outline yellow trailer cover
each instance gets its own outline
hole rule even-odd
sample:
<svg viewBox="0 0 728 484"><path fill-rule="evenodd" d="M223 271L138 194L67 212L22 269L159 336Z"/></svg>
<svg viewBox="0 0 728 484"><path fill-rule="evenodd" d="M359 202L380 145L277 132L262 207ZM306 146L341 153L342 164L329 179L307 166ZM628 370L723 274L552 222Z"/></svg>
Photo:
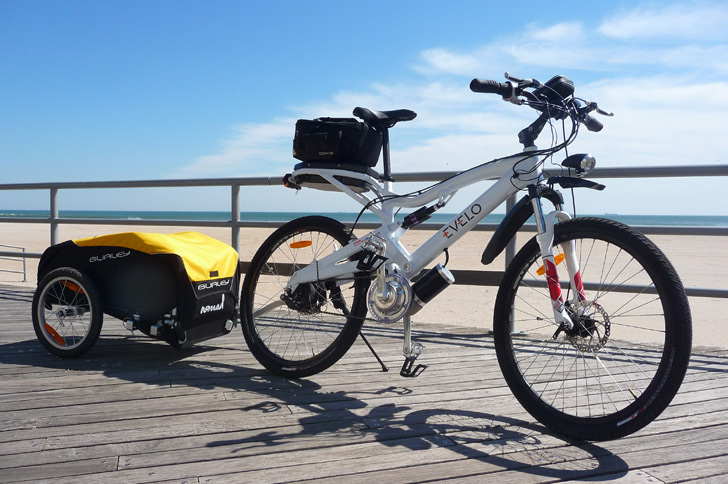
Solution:
<svg viewBox="0 0 728 484"><path fill-rule="evenodd" d="M127 248L149 254L176 254L181 258L188 276L192 282L206 281L211 279L228 278L235 276L238 265L238 254L232 247L220 241L197 232L187 232L168 234L127 232L73 240L78 247L92 247L109 246Z"/></svg>

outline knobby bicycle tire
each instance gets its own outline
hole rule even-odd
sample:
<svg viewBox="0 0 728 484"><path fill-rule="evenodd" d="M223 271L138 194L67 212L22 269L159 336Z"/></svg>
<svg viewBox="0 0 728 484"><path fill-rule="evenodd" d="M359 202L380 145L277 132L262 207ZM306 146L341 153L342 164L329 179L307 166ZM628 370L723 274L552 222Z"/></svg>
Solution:
<svg viewBox="0 0 728 484"><path fill-rule="evenodd" d="M621 437L637 431L652 421L665 409L679 389L689 363L692 335L690 309L681 281L668 259L652 242L632 228L610 220L585 217L559 224L555 227L554 248L557 264L563 244L571 241L575 248L587 299L580 302L573 298L565 263L557 265L568 312L576 324L570 331L560 330L554 320L549 292L542 274L540 250L534 237L519 251L507 269L497 295L494 316L494 338L499 363L506 382L522 406L541 423L562 435L582 440L606 440Z"/></svg>
<svg viewBox="0 0 728 484"><path fill-rule="evenodd" d="M338 361L349 349L358 335L367 311L366 300L369 278L361 278L333 281L319 281L303 284L291 295L284 296L284 288L295 271L327 255L350 242L350 234L344 225L330 217L310 216L296 219L283 225L267 238L253 258L241 289L241 323L246 342L256 359L271 372L288 377L304 377L323 371Z"/></svg>

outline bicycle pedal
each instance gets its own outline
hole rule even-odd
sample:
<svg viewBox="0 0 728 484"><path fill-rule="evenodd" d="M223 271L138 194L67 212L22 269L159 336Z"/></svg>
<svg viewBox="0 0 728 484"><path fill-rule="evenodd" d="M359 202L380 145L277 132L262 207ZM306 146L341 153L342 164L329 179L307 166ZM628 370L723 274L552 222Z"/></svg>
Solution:
<svg viewBox="0 0 728 484"><path fill-rule="evenodd" d="M425 365L419 364L413 368L416 357L406 358L403 364L401 369L400 374L403 377L413 378L419 376L428 367Z"/></svg>

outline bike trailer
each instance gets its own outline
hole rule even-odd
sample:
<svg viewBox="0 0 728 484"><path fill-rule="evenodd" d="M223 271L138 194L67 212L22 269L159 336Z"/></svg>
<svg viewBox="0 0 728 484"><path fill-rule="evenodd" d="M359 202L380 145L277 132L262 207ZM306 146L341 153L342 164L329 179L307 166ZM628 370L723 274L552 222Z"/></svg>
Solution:
<svg viewBox="0 0 728 484"><path fill-rule="evenodd" d="M183 347L228 333L234 325L238 295L239 277L237 252L228 245L196 232L161 234L128 232L67 241L48 248L40 260L38 272L39 283L50 272L60 268L72 268L88 276L95 284L103 313L125 321L127 329L137 329L148 335L162 339L175 347ZM54 301L45 301L47 307Z"/></svg>

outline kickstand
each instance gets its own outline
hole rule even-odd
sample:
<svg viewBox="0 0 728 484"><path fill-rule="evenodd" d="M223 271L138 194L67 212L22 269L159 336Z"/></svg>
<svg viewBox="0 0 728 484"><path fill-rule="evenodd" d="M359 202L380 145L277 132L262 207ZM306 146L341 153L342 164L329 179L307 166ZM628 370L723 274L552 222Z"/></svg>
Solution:
<svg viewBox="0 0 728 484"><path fill-rule="evenodd" d="M359 334L367 346L381 366L383 372L388 372L389 368L385 365L378 355L374 349L368 341L362 332L360 330Z"/></svg>

